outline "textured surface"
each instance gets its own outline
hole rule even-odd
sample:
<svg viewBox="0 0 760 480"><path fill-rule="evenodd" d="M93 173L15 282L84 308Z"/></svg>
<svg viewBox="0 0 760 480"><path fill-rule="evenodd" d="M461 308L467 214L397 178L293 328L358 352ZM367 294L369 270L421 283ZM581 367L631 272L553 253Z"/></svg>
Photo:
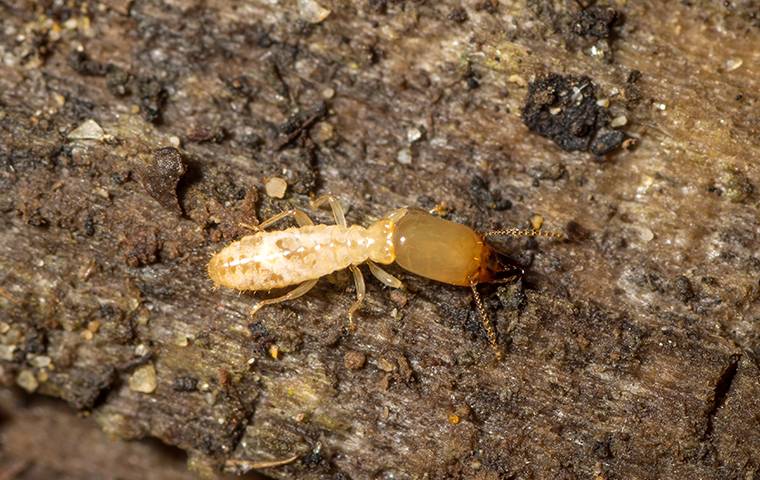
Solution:
<svg viewBox="0 0 760 480"><path fill-rule="evenodd" d="M36 2L0 0L0 378L5 386L62 398L117 438L155 438L188 452L190 466L200 473L249 471L257 462L296 459L266 472L276 478L748 478L760 476L760 410L758 399L760 340L758 158L760 151L760 21L756 2L614 2L580 11L579 2L526 1L418 2L405 1L319 2L329 14L310 1L162 1ZM539 213L548 229L566 229L568 241L505 241L500 244L528 273L521 284L483 289L506 355L495 365L467 290L428 282L394 269L409 289L395 293L368 279L368 300L353 335L342 332L354 294L349 275L333 274L302 299L247 316L252 297L212 287L205 270L210 254L245 232L239 228L326 192L337 194L348 209L348 222L366 224L402 205L435 208L451 219L483 229L522 226ZM264 196L264 182L275 175L289 182L283 201Z"/></svg>

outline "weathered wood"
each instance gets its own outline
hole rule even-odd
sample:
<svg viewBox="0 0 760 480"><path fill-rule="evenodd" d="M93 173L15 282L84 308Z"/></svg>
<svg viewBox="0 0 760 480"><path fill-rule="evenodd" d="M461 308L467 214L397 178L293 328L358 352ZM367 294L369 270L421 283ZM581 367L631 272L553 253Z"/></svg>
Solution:
<svg viewBox="0 0 760 480"><path fill-rule="evenodd" d="M332 13L313 24L302 2L108 1L97 3L0 2L0 212L0 376L4 384L62 398L77 409L89 411L105 431L121 438L154 437L187 451L194 470L240 472L297 455L295 461L265 470L274 478L750 478L760 474L758 195L760 139L760 26L754 2L621 2L582 9L578 2L319 2ZM336 273L298 300L247 315L254 296L212 288L204 270L210 254L244 233L239 222L253 223L329 190L346 203L349 222L365 224L402 204L438 209L452 219L483 229L525 225L538 213L549 229L566 229L567 241L504 241L503 246L528 273L518 285L482 289L507 355L495 364L467 290L434 284L393 269L409 290L392 292L368 278L368 300L353 334L343 331L353 295L349 276ZM280 175L290 185L284 201L264 195L264 179Z"/></svg>

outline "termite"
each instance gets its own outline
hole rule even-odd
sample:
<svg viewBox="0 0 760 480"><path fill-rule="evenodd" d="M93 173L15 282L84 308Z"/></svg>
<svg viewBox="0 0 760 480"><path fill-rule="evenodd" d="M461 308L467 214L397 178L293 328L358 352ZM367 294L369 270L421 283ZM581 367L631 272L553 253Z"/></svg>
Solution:
<svg viewBox="0 0 760 480"><path fill-rule="evenodd" d="M310 291L320 278L333 272L347 268L352 272L358 298L348 310L349 328L354 330L354 316L365 300L365 282L358 265L366 263L371 273L382 283L393 288L403 288L403 283L378 265L395 263L413 274L451 285L470 287L487 336L497 358L502 358L495 332L477 289L477 284L503 281L505 272L513 272L515 268L505 263L486 239L493 236L539 237L562 238L560 233L517 229L497 230L480 234L465 225L446 220L422 210L408 207L395 210L366 228L358 225L347 226L343 208L333 195L325 195L310 202L313 209L329 203L336 225L315 225L303 210L293 209L282 212L254 227L244 225L257 231L226 246L212 257L208 265L208 273L214 284L242 291L262 291L297 285L294 289L279 297L261 300L252 308L252 315L264 306L295 299ZM270 225L292 216L299 226L277 231L264 231Z"/></svg>

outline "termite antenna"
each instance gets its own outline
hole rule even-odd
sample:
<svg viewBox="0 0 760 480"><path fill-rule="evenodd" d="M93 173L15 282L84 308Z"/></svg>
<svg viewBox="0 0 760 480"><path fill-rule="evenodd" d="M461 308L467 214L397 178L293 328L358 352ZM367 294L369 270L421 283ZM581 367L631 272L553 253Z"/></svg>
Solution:
<svg viewBox="0 0 760 480"><path fill-rule="evenodd" d="M497 342L496 334L489 316L483 304L482 300L478 291L476 282L471 282L470 284L477 309L481 317L483 327L487 333L488 339L497 361L502 360L502 353Z"/></svg>
<svg viewBox="0 0 760 480"><path fill-rule="evenodd" d="M496 230L483 233L484 238L499 236L524 237L536 237L553 238L562 239L566 237L562 232L544 231L532 229L532 230L512 228L514 229Z"/></svg>

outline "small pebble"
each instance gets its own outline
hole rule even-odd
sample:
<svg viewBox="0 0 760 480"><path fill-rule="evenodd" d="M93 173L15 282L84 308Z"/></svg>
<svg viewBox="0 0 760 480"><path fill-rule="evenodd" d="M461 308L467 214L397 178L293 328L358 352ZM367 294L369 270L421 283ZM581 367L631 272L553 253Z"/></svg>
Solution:
<svg viewBox="0 0 760 480"><path fill-rule="evenodd" d="M522 76L515 74L508 76L508 81L512 83L514 83L521 87L523 87L527 86L527 82L526 81Z"/></svg>
<svg viewBox="0 0 760 480"><path fill-rule="evenodd" d="M386 372L391 372L395 370L396 369L396 365L390 361L385 358L380 358L377 364L378 368Z"/></svg>
<svg viewBox="0 0 760 480"><path fill-rule="evenodd" d="M423 134L421 130L420 129L416 127L412 127L407 130L407 140L409 143L413 143L417 141L421 138Z"/></svg>
<svg viewBox="0 0 760 480"><path fill-rule="evenodd" d="M310 23L319 23L325 20L330 14L331 10L325 8L316 1L314 0L298 0L298 6L300 15L302 19Z"/></svg>
<svg viewBox="0 0 760 480"><path fill-rule="evenodd" d="M149 352L149 348L144 344L140 344L135 347L135 351L134 352L136 356L141 357L146 356Z"/></svg>
<svg viewBox="0 0 760 480"><path fill-rule="evenodd" d="M0 322L0 334L4 334L8 332L10 330L10 326L8 323L1 321Z"/></svg>
<svg viewBox="0 0 760 480"><path fill-rule="evenodd" d="M319 143L323 143L328 141L334 138L334 127L330 123L326 122L321 122L314 126L313 133L313 139Z"/></svg>
<svg viewBox="0 0 760 480"><path fill-rule="evenodd" d="M17 378L17 384L22 388L28 392L32 393L38 389L39 383L32 370L22 370L19 374Z"/></svg>
<svg viewBox="0 0 760 480"><path fill-rule="evenodd" d="M32 356L29 360L31 365L37 368L46 368L50 366L52 362L50 357L41 355L39 356Z"/></svg>
<svg viewBox="0 0 760 480"><path fill-rule="evenodd" d="M410 149L406 148L400 150L399 151L397 155L397 160L400 164L405 165L410 165L412 162L412 153Z"/></svg>
<svg viewBox="0 0 760 480"><path fill-rule="evenodd" d="M78 127L68 134L68 138L74 140L100 140L104 137L105 133L98 123L91 119L88 119Z"/></svg>
<svg viewBox="0 0 760 480"><path fill-rule="evenodd" d="M646 227L641 227L639 230L640 237L643 242L647 242L651 241L654 237L654 234L651 229L650 229Z"/></svg>
<svg viewBox="0 0 760 480"><path fill-rule="evenodd" d="M344 365L346 369L353 370L359 370L365 365L366 361L366 356L364 353L356 351L348 351L344 356Z"/></svg>
<svg viewBox="0 0 760 480"><path fill-rule="evenodd" d="M0 360L7 361L12 361L14 358L14 353L17 348L15 345L0 345Z"/></svg>
<svg viewBox="0 0 760 480"><path fill-rule="evenodd" d="M157 380L155 368L152 364L147 364L137 368L132 374L129 379L129 388L133 391L149 394L154 392L157 387Z"/></svg>
<svg viewBox="0 0 760 480"><path fill-rule="evenodd" d="M742 66L743 64L743 60L739 58L735 59L731 59L727 60L725 64L725 68L726 72L730 72L736 70Z"/></svg>
<svg viewBox="0 0 760 480"><path fill-rule="evenodd" d="M189 341L188 337L184 334L178 334L175 341L175 344L180 347L184 347L188 346L189 342Z"/></svg>
<svg viewBox="0 0 760 480"><path fill-rule="evenodd" d="M265 190L267 195L272 198L283 198L287 189L287 182L281 178L277 177L272 177L267 180L265 186Z"/></svg>
<svg viewBox="0 0 760 480"><path fill-rule="evenodd" d="M179 137L175 136L171 136L169 139L169 144L176 148L179 148L181 144L181 141Z"/></svg>
<svg viewBox="0 0 760 480"><path fill-rule="evenodd" d="M603 98L596 101L597 106L604 108L608 108L610 104L610 102L609 98Z"/></svg>
<svg viewBox="0 0 760 480"><path fill-rule="evenodd" d="M461 418L457 415L453 413L448 415L448 420L450 424L455 425L459 424L461 422Z"/></svg>
<svg viewBox="0 0 760 480"><path fill-rule="evenodd" d="M269 353L272 358L276 360L279 358L279 348L276 344L272 344L269 348Z"/></svg>
<svg viewBox="0 0 760 480"><path fill-rule="evenodd" d="M533 230L540 230L542 227L544 222L544 218L540 215L537 214L532 216L530 221L532 226Z"/></svg>
<svg viewBox="0 0 760 480"><path fill-rule="evenodd" d="M329 87L324 89L321 93L322 97L323 98L327 100L332 99L335 95L335 90Z"/></svg>
<svg viewBox="0 0 760 480"><path fill-rule="evenodd" d="M621 115L612 119L610 123L610 127L613 128L619 128L625 126L627 123L627 117L623 115Z"/></svg>

